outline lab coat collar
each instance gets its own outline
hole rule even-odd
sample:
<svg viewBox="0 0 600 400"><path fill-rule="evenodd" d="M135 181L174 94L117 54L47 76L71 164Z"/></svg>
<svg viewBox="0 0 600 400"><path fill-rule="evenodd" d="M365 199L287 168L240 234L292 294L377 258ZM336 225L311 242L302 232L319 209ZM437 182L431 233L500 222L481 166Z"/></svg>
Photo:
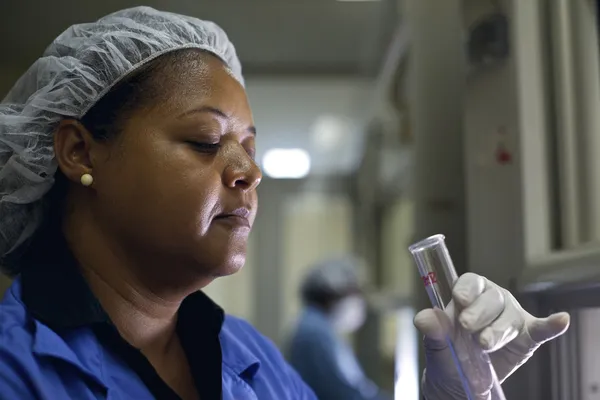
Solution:
<svg viewBox="0 0 600 400"><path fill-rule="evenodd" d="M108 390L106 384L100 379L101 375L102 365L99 351L89 351L84 359L79 358L60 336L42 323L35 321L35 332L32 352L39 357L49 357L61 360L74 366L94 382L101 386L104 390ZM86 344L92 344L94 340L86 340ZM89 334L93 335L90 330Z"/></svg>
<svg viewBox="0 0 600 400"><path fill-rule="evenodd" d="M62 235L53 235L52 243L41 243L37 254L32 254L26 266L21 273L22 291L22 300L33 317L54 330L61 330L77 328L99 323L109 322L109 318L92 292L78 268L77 263Z"/></svg>
<svg viewBox="0 0 600 400"><path fill-rule="evenodd" d="M228 316L220 335L220 339L222 351L223 363L226 366L235 374L247 381L251 380L258 373L261 364L258 358L245 342L246 337L240 337L239 332L243 331L241 327L242 324L248 324L245 322Z"/></svg>

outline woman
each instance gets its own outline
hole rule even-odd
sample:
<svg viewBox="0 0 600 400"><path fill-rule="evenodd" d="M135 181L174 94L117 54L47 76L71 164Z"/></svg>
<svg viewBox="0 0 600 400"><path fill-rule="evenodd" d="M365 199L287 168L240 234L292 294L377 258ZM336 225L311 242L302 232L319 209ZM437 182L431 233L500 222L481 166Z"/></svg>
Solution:
<svg viewBox="0 0 600 400"><path fill-rule="evenodd" d="M245 263L247 240L257 209L256 188L262 176L254 160L255 131L236 52L223 31L212 23L138 6L109 15L95 23L73 26L58 37L16 84L0 107L0 250L6 270L17 278L0 305L0 399L261 399L315 399L313 395L272 344L243 321L227 316L199 290L218 277L234 273ZM473 274L460 280L456 293L464 308L465 323L477 330L489 325L488 345L496 350L509 342L507 351L498 351L499 368L505 375L524 362L541 342L567 329L566 315L538 321L520 309L508 293ZM424 390L429 399L459 398L453 366L448 363L448 350L435 341L444 335L431 309L419 315L415 323L429 336L430 355ZM544 335L533 337L528 329L535 324Z"/></svg>

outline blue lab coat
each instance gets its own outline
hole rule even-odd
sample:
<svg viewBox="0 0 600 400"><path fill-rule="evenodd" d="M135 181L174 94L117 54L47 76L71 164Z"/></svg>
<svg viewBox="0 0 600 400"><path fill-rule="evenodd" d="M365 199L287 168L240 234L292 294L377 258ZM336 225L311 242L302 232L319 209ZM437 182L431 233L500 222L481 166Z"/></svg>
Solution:
<svg viewBox="0 0 600 400"><path fill-rule="evenodd" d="M302 314L289 344L289 359L291 364L298 372L306 383L313 389L319 400L366 400L378 400L389 399L378 388L374 383L365 376L352 350L336 333L328 317L318 309L311 307L307 307Z"/></svg>
<svg viewBox="0 0 600 400"><path fill-rule="evenodd" d="M44 399L51 400L78 399L143 400L158 397L148 388L156 383L145 381L131 367L114 347L101 340L94 327L96 323L84 323L55 330L31 315L33 311L23 302L21 278L17 278L0 303L0 400L13 400ZM237 318L226 316L215 337L217 342L216 351L222 355L221 370L214 367L206 378L196 377L201 384L212 385L221 378L222 400L315 400L314 394L284 360L275 346L247 323ZM62 295L64 300L55 320L72 321L73 310L79 308L83 302L79 292L80 287L69 292L55 293L58 298ZM46 293L39 293L34 296L37 302L35 314L44 315L43 309L61 304ZM40 290L58 282L44 282L43 273L37 280ZM177 398L173 393L169 395L160 395L161 399ZM58 280L66 278L58 274ZM169 390L163 382L164 390Z"/></svg>

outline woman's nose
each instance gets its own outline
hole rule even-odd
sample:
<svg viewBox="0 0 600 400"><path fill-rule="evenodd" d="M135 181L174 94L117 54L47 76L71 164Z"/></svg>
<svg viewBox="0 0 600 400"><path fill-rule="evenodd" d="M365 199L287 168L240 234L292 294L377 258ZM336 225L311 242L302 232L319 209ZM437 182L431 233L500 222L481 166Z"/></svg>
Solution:
<svg viewBox="0 0 600 400"><path fill-rule="evenodd" d="M252 191L259 185L262 179L262 173L256 162L243 150L243 153L239 152L232 154L231 160L225 170L224 175L225 185L231 188L236 188L245 191Z"/></svg>

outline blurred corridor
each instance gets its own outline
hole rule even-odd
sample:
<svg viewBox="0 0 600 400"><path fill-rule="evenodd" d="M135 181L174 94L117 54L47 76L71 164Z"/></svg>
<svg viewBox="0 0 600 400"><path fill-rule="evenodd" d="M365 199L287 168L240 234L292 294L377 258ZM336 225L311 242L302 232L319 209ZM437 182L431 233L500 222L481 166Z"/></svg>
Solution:
<svg viewBox="0 0 600 400"><path fill-rule="evenodd" d="M257 157L265 177L259 188L260 210L251 238L250 255L241 273L215 281L205 291L229 313L243 317L282 347L302 309L298 288L309 266L331 255L354 254L366 262L368 311L365 325L349 338L367 376L392 393L396 376L403 388L401 400L418 400L422 358L420 340L412 324L415 311L430 305L407 248L412 242L436 233L445 234L459 273L474 271L511 290L531 313L541 314L565 310L573 313L572 327L566 336L544 348L503 385L509 399L546 400L600 400L600 349L595 333L600 324L600 65L596 1L584 0L282 0L145 1L144 5L219 22L229 34L241 58L257 129ZM53 38L72 23L97 19L104 14L140 3L126 0L87 1L85 5L70 0L40 1L1 0L0 11L0 97L4 95ZM8 279L0 277L0 290L8 286Z"/></svg>

